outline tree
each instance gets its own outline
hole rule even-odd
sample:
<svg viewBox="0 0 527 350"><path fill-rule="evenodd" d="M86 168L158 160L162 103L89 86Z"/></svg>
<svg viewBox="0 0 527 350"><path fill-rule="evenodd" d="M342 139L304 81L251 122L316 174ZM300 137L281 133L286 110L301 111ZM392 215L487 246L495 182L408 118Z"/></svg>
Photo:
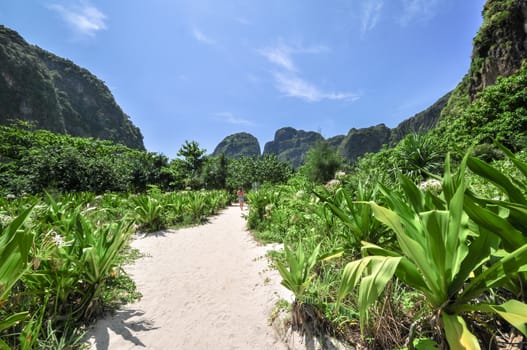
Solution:
<svg viewBox="0 0 527 350"><path fill-rule="evenodd" d="M223 153L216 157L206 157L205 160L202 171L202 176L205 187L211 189L225 189L226 187L227 172L228 160Z"/></svg>
<svg viewBox="0 0 527 350"><path fill-rule="evenodd" d="M335 173L343 164L343 160L329 144L325 141L317 141L314 146L311 147L306 156L306 164L301 168L301 172L309 179L314 182L324 183L330 180L334 177Z"/></svg>
<svg viewBox="0 0 527 350"><path fill-rule="evenodd" d="M185 180L187 186L194 188L201 186L201 182L200 177L204 159L203 157L207 149L201 149L197 141L190 141L186 140L185 142L179 150L177 156L184 157L185 167L187 171L187 176Z"/></svg>

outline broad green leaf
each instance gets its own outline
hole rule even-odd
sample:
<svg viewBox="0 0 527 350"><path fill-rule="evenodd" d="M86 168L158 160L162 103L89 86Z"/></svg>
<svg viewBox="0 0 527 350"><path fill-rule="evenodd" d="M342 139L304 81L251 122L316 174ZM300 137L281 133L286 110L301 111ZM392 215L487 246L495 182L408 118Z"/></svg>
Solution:
<svg viewBox="0 0 527 350"><path fill-rule="evenodd" d="M11 327L19 322L23 320L27 317L29 313L27 312L21 312L12 315L2 320L0 320L0 332L6 329Z"/></svg>
<svg viewBox="0 0 527 350"><path fill-rule="evenodd" d="M482 292L490 288L499 286L507 280L513 275L524 269L527 262L527 244L524 244L523 246L508 254L478 275L466 286L457 300L462 303L467 302L471 299L478 296Z"/></svg>
<svg viewBox="0 0 527 350"><path fill-rule="evenodd" d="M489 165L489 164L477 158L473 157L468 157L467 163L469 167L473 172L486 179L490 181L505 192L512 201L518 203L523 204L527 204L527 201L523 195L521 190L512 183L503 173Z"/></svg>
<svg viewBox="0 0 527 350"><path fill-rule="evenodd" d="M399 178L402 188L406 195L407 200L410 202L415 212L419 212L424 210L423 205L424 201L423 194L417 187L412 180L411 180L406 176L402 174L399 174Z"/></svg>
<svg viewBox="0 0 527 350"><path fill-rule="evenodd" d="M482 227L479 231L478 235L470 244L467 256L464 258L458 271L450 285L448 293L449 297L451 297L459 292L469 277L472 272L487 262L489 259L492 247L497 247L499 240L497 236L489 233L488 230Z"/></svg>
<svg viewBox="0 0 527 350"><path fill-rule="evenodd" d="M446 250L446 260L448 268L446 272L449 276L448 284L449 285L459 270L463 260L468 254L467 240L468 236L468 218L464 212L464 196L465 188L463 176L461 177L454 195L448 204L448 212L449 216L448 223L448 230L446 236L445 248Z"/></svg>
<svg viewBox="0 0 527 350"><path fill-rule="evenodd" d="M332 251L319 257L319 261L329 261L338 258L342 257L346 250L342 247L337 247L339 248L336 248Z"/></svg>
<svg viewBox="0 0 527 350"><path fill-rule="evenodd" d="M426 249L426 237L423 232L419 233L415 233L417 224L422 225L421 223L411 223L409 220L405 221L406 225L404 230L400 218L395 212L380 206L373 202L368 202L371 206L376 218L396 232L398 242L402 250L403 256L405 256L413 263L423 276L426 285L422 285L422 292L433 291L431 295L436 294L438 289L438 276L434 266L430 266L428 253ZM432 302L441 304L444 297L440 296ZM414 232L411 236L405 231Z"/></svg>
<svg viewBox="0 0 527 350"><path fill-rule="evenodd" d="M478 206L470 196L466 196L464 208L469 217L477 224L484 227L501 238L505 248L511 251L527 243L527 239L521 232L517 230L506 220L488 209Z"/></svg>
<svg viewBox="0 0 527 350"><path fill-rule="evenodd" d="M367 257L357 260L351 262L346 265L342 274L342 280L340 285L339 292L337 299L337 305L356 287L361 278L363 273L372 257Z"/></svg>
<svg viewBox="0 0 527 350"><path fill-rule="evenodd" d="M359 311L360 315L361 329L365 329L369 306L373 304L379 297L388 282L393 276L401 259L400 257L389 257L371 256L368 262L368 268L369 272L362 278L359 290Z"/></svg>
<svg viewBox="0 0 527 350"><path fill-rule="evenodd" d="M11 349L7 343L5 343L1 338L0 340L0 349L5 350L11 350Z"/></svg>
<svg viewBox="0 0 527 350"><path fill-rule="evenodd" d="M515 165L522 173L526 178L527 176L527 164L517 159L512 152L500 143L496 141L493 142L506 154L506 155Z"/></svg>
<svg viewBox="0 0 527 350"><path fill-rule="evenodd" d="M407 258L402 256L398 253L391 251L368 242L362 242L363 248L361 249L364 255L372 255L396 257L402 257L395 272L396 276L411 287L421 291L428 296L431 292L427 287L426 283L423 279L422 275L411 261Z"/></svg>
<svg viewBox="0 0 527 350"><path fill-rule="evenodd" d="M368 202L358 202L368 204L371 206L373 211L376 218L383 223L393 230L398 234L404 234L404 230L399 217L396 213L388 209L378 205L372 201Z"/></svg>
<svg viewBox="0 0 527 350"><path fill-rule="evenodd" d="M33 241L33 234L29 232L20 229L20 228L31 212L33 208L29 208L16 217L3 231L0 235L0 301L5 299L9 294L11 289L18 279L23 275L27 268L28 254Z"/></svg>
<svg viewBox="0 0 527 350"><path fill-rule="evenodd" d="M447 271L447 264L452 262L447 260L446 238L448 227L448 212L430 211L421 214L423 228L427 236L425 249L426 253L420 258L421 261L420 266L427 281L434 294L432 302L435 306L440 305L447 299L447 286L449 283L449 274Z"/></svg>
<svg viewBox="0 0 527 350"><path fill-rule="evenodd" d="M450 350L473 350L480 349L480 347L476 337L471 333L467 327L465 322L461 316L455 315L449 315L442 311L441 316L443 322L446 338L450 348Z"/></svg>
<svg viewBox="0 0 527 350"><path fill-rule="evenodd" d="M516 328L525 336L527 336L527 305L519 301L515 300L510 300L500 305L490 305L491 309L497 313L508 322Z"/></svg>

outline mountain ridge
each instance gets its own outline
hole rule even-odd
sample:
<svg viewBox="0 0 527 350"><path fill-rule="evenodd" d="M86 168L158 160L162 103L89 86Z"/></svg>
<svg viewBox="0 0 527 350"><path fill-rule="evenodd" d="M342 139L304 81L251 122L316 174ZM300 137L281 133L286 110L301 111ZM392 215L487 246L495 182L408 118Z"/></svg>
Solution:
<svg viewBox="0 0 527 350"><path fill-rule="evenodd" d="M125 114L116 102L108 87L92 73L68 60L26 42L22 36L15 31L0 24L0 124L9 124L13 119L36 123L36 127L58 133L84 137L91 137L108 140L136 149L145 149L141 132L132 122L129 116Z"/></svg>

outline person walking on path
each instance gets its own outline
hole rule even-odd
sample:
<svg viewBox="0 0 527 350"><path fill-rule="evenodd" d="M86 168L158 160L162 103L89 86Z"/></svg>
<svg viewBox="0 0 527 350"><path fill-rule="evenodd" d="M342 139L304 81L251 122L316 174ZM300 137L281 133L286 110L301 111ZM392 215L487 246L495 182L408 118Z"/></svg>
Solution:
<svg viewBox="0 0 527 350"><path fill-rule="evenodd" d="M240 208L240 210L243 210L245 199L245 194L242 188L243 187L239 187L237 193L238 200Z"/></svg>

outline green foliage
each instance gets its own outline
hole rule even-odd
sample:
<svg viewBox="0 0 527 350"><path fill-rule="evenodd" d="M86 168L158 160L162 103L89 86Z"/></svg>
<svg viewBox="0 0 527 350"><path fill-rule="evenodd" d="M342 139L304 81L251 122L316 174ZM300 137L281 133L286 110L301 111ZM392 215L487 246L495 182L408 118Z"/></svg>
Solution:
<svg viewBox="0 0 527 350"><path fill-rule="evenodd" d="M203 162L203 156L207 149L201 149L196 141L190 141L186 140L179 150L177 155L183 157L187 171L192 175L198 174L200 172Z"/></svg>
<svg viewBox="0 0 527 350"><path fill-rule="evenodd" d="M395 165L398 171L415 180L423 180L431 174L437 174L442 171L443 161L445 153L440 147L433 137L411 133L404 138L394 149L394 158Z"/></svg>
<svg viewBox="0 0 527 350"><path fill-rule="evenodd" d="M150 195L145 194L141 195L138 195L132 198L135 205L134 210L136 214L136 221L142 226L140 226L143 230L152 231L157 231L160 229L165 227L165 223L163 223L163 207L159 201L159 199Z"/></svg>
<svg viewBox="0 0 527 350"><path fill-rule="evenodd" d="M395 232L401 253L363 242L363 258L348 264L344 271L339 296L340 300L360 282L359 297L359 308L361 312L361 325L365 328L368 308L378 297L393 275L423 294L432 307L433 313L442 317L445 336L451 348L461 348L462 344L471 344L470 348L480 348L476 338L469 330L461 314L469 310L492 313L499 309L499 314L507 320L521 323L527 321L527 317L515 318L519 310L527 306L519 301L498 306L485 303L475 304L471 301L494 288L504 286L511 278L527 268L527 245L524 241L518 242L506 256L499 258L494 254L494 262L490 263L489 256L497 247L498 238L506 238L501 230L496 231L496 226L486 225L496 219L486 210L471 205L471 218L478 217L476 231L469 225L468 216L465 212L465 168L468 156L456 174L451 176L448 160L443 185L444 197L439 201L429 192L423 193L405 177L401 178L406 199L384 189L384 193L392 211L369 201L376 218ZM470 277L478 271L476 279Z"/></svg>
<svg viewBox="0 0 527 350"><path fill-rule="evenodd" d="M7 124L7 118L33 121L40 128L63 134L78 136L87 136L107 140L140 150L144 149L141 132L130 120L117 104L108 88L103 82L88 71L65 59L56 56L24 41L17 33L0 25L0 48L1 74L9 78L0 81L0 124Z"/></svg>
<svg viewBox="0 0 527 350"><path fill-rule="evenodd" d="M32 209L27 209L10 223L0 234L0 260L2 263L0 266L0 311L11 290L15 284L27 270L27 264L29 252L33 241L33 233L26 228L22 227ZM23 311L5 315L0 312L0 329L0 334L5 330L10 328L22 321L28 316L28 311ZM9 345L0 338L0 346L6 349L10 349Z"/></svg>
<svg viewBox="0 0 527 350"><path fill-rule="evenodd" d="M2 192L18 195L22 193L39 193L45 190L69 192L91 191L97 193L102 193L108 191L144 191L149 183L167 186L168 180L164 178L160 170L168 164L166 157L153 153L135 150L105 141L54 134L48 131L40 130L29 130L21 125L0 127L0 187Z"/></svg>
<svg viewBox="0 0 527 350"><path fill-rule="evenodd" d="M229 158L237 158L245 156L248 157L257 157L261 154L260 150L260 146L258 140L254 136L250 134L245 132L241 132L225 137L217 146L214 150L213 156L218 156L223 155Z"/></svg>
<svg viewBox="0 0 527 350"><path fill-rule="evenodd" d="M444 164L436 159L411 168L396 148L363 158L371 168L357 168L342 180L342 184L331 190L316 187L299 173L285 185L263 187L256 193L249 193L250 210L247 222L260 240L282 242L288 249L273 255L285 284L298 295L292 309L294 322L311 319L317 325L331 323L333 331L353 332L355 324L361 324L365 342L373 347L400 348L405 344L414 344L415 348L430 346L455 348L461 342L467 342L476 349L483 343L496 343L494 328L508 330L505 321L523 333L527 298L525 294L527 263L527 231L526 216L527 167L524 153L514 154L499 144L494 146L505 159L490 164L467 154L455 173L450 159ZM435 189L414 182L430 172L429 163L438 165L433 171L445 168L443 177L431 174ZM307 279L302 278L299 260L305 261L316 251L318 256ZM422 140L409 145L405 152L422 152L421 148L435 149L422 143L435 142L422 135ZM400 173L414 174L407 169L421 169L420 175L413 178ZM314 315L324 315L322 320L313 320ZM489 327L481 327L482 321Z"/></svg>
<svg viewBox="0 0 527 350"><path fill-rule="evenodd" d="M474 102L461 111L447 117L442 120L438 129L433 132L438 142L450 147L454 145L461 149L466 149L470 146L481 144L492 144L494 139L516 152L526 146L527 118L527 90L527 65L523 65L516 73L506 78L499 78L494 86L489 86L476 96Z"/></svg>
<svg viewBox="0 0 527 350"><path fill-rule="evenodd" d="M327 142L319 141L307 151L306 162L300 171L310 180L317 183L325 183L334 178L336 171L339 170L343 163L343 160L331 146Z"/></svg>
<svg viewBox="0 0 527 350"><path fill-rule="evenodd" d="M228 189L233 190L242 186L246 190L265 183L276 184L286 182L290 177L292 172L291 168L287 163L279 161L275 155L266 155L266 156L254 158L247 157L243 157L236 159L229 160L227 167L227 173L226 184Z"/></svg>
<svg viewBox="0 0 527 350"><path fill-rule="evenodd" d="M125 263L130 263L134 255L126 246L133 232L133 218L152 218L162 223L164 227L201 222L205 216L214 214L229 202L226 191L212 191L165 193L156 187L150 187L148 194L130 195L107 194L100 196L90 193L73 193L65 195L48 195L44 198L29 196L11 199L0 199L0 210L6 223L1 225L0 240L0 348L48 348L72 348L82 337L81 327L106 311L139 298L133 280L129 278L121 267ZM155 216L147 210L137 209L144 203L155 203Z"/></svg>
<svg viewBox="0 0 527 350"><path fill-rule="evenodd" d="M380 224L374 217L373 212L370 206L358 203L363 202L373 201L377 199L377 192L376 188L369 188L360 182L350 191L344 188L339 188L332 197L327 194L316 193L324 202L338 219L342 221L347 228L341 232L345 247L350 250L359 249L362 241L372 242L377 244L381 242L385 243L391 240L389 233ZM350 194L354 193L354 199Z"/></svg>
<svg viewBox="0 0 527 350"><path fill-rule="evenodd" d="M302 298L305 290L312 279L311 271L316 263L321 245L318 245L307 259L306 258L302 245L299 243L295 252L286 246L284 249L285 255L285 263L279 262L277 264L278 270L282 278L282 284L288 289L293 292L296 298L298 299Z"/></svg>
<svg viewBox="0 0 527 350"><path fill-rule="evenodd" d="M206 157L202 172L203 176L203 181L205 188L214 189L224 189L226 188L228 173L228 160L223 153L216 157Z"/></svg>

